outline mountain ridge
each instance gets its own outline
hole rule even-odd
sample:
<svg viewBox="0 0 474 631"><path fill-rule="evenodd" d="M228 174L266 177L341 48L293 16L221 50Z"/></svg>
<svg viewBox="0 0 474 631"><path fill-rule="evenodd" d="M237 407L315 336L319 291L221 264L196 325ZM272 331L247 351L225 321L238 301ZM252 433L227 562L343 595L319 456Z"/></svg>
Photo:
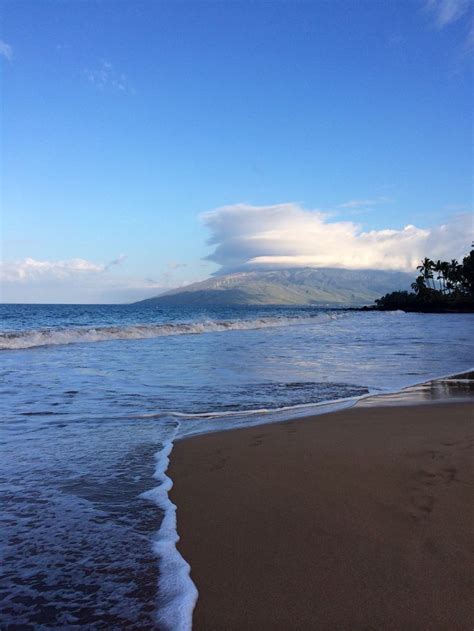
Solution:
<svg viewBox="0 0 474 631"><path fill-rule="evenodd" d="M139 301L140 304L149 304L177 306L182 305L285 305L360 306L373 303L375 299L389 292L408 289L413 279L409 273L379 270L351 270L340 268L304 268L295 268L259 271L241 271L214 277L163 293L154 297Z"/></svg>

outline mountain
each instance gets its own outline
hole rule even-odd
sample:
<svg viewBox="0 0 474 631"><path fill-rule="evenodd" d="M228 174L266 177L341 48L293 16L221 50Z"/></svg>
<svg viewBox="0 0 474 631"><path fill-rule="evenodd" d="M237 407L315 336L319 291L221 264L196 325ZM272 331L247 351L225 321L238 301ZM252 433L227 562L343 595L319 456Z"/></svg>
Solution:
<svg viewBox="0 0 474 631"><path fill-rule="evenodd" d="M413 279L411 275L402 272L367 270L356 270L321 268L293 268L280 270L239 272L214 277L141 301L140 304L169 305L301 305L358 306L373 303L375 299L389 292L409 289Z"/></svg>

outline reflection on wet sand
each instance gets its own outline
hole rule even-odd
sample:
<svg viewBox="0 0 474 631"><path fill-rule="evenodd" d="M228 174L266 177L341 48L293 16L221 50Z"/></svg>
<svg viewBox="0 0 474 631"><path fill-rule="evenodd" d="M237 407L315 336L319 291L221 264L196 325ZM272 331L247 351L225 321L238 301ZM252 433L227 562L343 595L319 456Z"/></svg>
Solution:
<svg viewBox="0 0 474 631"><path fill-rule="evenodd" d="M470 371L465 373L435 380L409 387L392 394L379 395L366 398L360 401L356 406L363 407L422 404L435 401L470 400L474 395L474 371Z"/></svg>

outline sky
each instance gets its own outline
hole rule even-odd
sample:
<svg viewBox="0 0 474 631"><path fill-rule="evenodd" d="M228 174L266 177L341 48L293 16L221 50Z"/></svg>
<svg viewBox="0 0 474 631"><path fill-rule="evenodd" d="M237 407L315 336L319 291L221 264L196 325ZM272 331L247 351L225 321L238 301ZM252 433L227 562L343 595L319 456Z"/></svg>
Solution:
<svg viewBox="0 0 474 631"><path fill-rule="evenodd" d="M128 302L216 274L245 269L302 266L413 270L421 256L450 259L467 253L472 239L472 108L474 33L471 0L356 0L209 2L160 1L3 1L0 19L0 62L2 105L1 148L1 299L5 302Z"/></svg>

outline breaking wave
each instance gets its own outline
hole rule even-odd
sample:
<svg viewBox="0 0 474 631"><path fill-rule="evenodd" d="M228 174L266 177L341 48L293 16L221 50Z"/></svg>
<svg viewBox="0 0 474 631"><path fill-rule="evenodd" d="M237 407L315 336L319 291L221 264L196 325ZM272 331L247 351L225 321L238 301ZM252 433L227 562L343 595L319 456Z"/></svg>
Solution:
<svg viewBox="0 0 474 631"><path fill-rule="evenodd" d="M310 323L316 320L331 320L339 317L343 314L325 313L320 313L312 315L281 317L270 317L248 320L208 320L196 322L116 326L51 328L6 332L0 332L0 350L16 350L51 345L61 345L77 343L88 343L115 340L125 340L146 339L164 336L183 335L193 335L211 332L220 332L232 330L250 330Z"/></svg>

